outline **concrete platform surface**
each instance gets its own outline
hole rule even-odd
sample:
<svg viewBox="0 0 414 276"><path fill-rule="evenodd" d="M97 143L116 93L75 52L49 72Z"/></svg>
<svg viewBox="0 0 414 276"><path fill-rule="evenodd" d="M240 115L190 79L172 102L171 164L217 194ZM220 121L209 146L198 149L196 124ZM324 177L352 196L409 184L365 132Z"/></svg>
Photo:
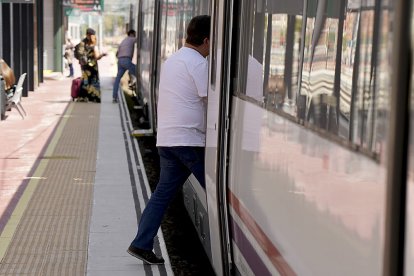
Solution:
<svg viewBox="0 0 414 276"><path fill-rule="evenodd" d="M154 249L157 254L162 254L167 263L162 266L149 266L129 255L126 250L137 231L137 221L150 195L148 184L137 142L131 135L132 127L124 99L118 104L112 104L113 71L109 57L100 61L102 104L70 102L70 79L58 76L47 80L34 92L29 92L29 97L23 99L22 103L28 115L23 120L16 110L7 113L8 117L0 125L0 275L173 275L162 235L160 230Z"/></svg>

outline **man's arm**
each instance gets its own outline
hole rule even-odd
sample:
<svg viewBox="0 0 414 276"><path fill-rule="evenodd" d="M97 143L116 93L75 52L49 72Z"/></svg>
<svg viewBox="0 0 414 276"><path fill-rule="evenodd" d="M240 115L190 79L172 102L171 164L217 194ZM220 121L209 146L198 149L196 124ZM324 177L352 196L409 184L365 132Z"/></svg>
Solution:
<svg viewBox="0 0 414 276"><path fill-rule="evenodd" d="M208 63L206 62L202 62L195 66L190 73L195 83L197 90L197 94L202 98L207 98L208 84Z"/></svg>

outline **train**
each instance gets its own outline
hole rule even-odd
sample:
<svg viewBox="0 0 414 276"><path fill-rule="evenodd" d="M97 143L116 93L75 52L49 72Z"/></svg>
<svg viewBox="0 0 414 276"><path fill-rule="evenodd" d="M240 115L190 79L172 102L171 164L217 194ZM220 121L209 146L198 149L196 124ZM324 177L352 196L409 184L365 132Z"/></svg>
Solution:
<svg viewBox="0 0 414 276"><path fill-rule="evenodd" d="M413 4L411 0L269 0L141 0L136 2L137 56L137 76L136 93L141 113L139 135L155 135L157 128L157 101L160 67L167 58L184 45L186 27L193 16L207 14L212 16L209 63L209 84L206 120L206 190L202 189L192 175L183 186L184 203L214 270L217 275L414 275L414 92L411 84L414 74L412 49L414 36Z"/></svg>

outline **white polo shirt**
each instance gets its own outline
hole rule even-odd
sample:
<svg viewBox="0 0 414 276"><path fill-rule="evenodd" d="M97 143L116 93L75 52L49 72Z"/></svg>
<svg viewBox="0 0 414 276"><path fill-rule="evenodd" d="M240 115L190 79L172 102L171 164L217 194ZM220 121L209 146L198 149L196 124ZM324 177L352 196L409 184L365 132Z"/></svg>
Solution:
<svg viewBox="0 0 414 276"><path fill-rule="evenodd" d="M160 76L158 104L158 115L157 146L171 147L174 146L205 146L206 114L206 103L208 80L208 61L197 51L191 48L183 47L166 60L162 66Z"/></svg>

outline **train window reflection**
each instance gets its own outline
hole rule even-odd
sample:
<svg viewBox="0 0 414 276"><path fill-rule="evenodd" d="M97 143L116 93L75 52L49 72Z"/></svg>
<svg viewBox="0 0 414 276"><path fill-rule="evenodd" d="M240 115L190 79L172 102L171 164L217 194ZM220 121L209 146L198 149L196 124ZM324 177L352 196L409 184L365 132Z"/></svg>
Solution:
<svg viewBox="0 0 414 276"><path fill-rule="evenodd" d="M154 43L159 43L155 53L157 60L156 68L161 68L161 64L169 57L184 45L185 41L185 34L187 26L191 19L196 15L209 14L210 8L210 1L206 0L196 0L192 1L186 0L163 0L161 1L150 1L155 3L159 3L160 17L157 21L157 31L159 32L156 39L160 40ZM154 111L157 107L156 105L158 98L158 93L157 89L160 75L160 69L155 72L154 89Z"/></svg>
<svg viewBox="0 0 414 276"><path fill-rule="evenodd" d="M266 106L282 109L286 112L294 113L294 91L298 91L298 79L300 50L302 22L302 16L292 15L270 14L268 17L269 32L267 45L265 53L265 59L269 65L265 67L265 74L264 83Z"/></svg>
<svg viewBox="0 0 414 276"><path fill-rule="evenodd" d="M161 26L161 60L163 61L183 46L185 42L185 29L192 17L203 14L209 14L209 1L205 0L197 0L193 1L183 0L163 0L161 3L161 11L162 17Z"/></svg>
<svg viewBox="0 0 414 276"><path fill-rule="evenodd" d="M338 5L324 6L321 0L317 5L310 6L307 10L303 55L303 62L302 73L300 81L301 87L299 95L301 99L298 117L307 121L323 129L335 129L337 124L335 113L338 94L335 90L335 75L337 52L336 42L339 40L338 23L339 9ZM340 2L334 2L336 5Z"/></svg>
<svg viewBox="0 0 414 276"><path fill-rule="evenodd" d="M387 97L389 82L387 72L389 49L389 35L391 26L385 0L371 1L354 0L350 1L330 0L291 0L288 5L285 1L277 0L269 1L258 0L248 1L239 12L241 16L239 24L242 31L238 37L238 50L236 72L235 94L245 94L249 100L269 110L284 114L289 114L288 118L296 118L297 122L309 126L316 130L321 129L326 136L339 137L351 145L356 145L365 152L379 154L382 148L382 142L385 138L384 116L386 116L388 103ZM254 78L255 89L250 87Z"/></svg>
<svg viewBox="0 0 414 276"><path fill-rule="evenodd" d="M270 109L281 109L288 113L294 114L296 109L295 95L298 88L298 82L302 21L302 16L303 0L293 0L288 2L277 0L275 1L247 1L240 13L242 14L240 23L240 27L242 31L239 37L239 50L237 71L237 92L245 94L258 104L265 106ZM254 96L249 92L254 91L246 86L248 81L252 82L254 78L256 82L261 80L261 85L255 88ZM261 66L261 75L259 80L257 72L259 63ZM242 76L247 74L247 78Z"/></svg>

